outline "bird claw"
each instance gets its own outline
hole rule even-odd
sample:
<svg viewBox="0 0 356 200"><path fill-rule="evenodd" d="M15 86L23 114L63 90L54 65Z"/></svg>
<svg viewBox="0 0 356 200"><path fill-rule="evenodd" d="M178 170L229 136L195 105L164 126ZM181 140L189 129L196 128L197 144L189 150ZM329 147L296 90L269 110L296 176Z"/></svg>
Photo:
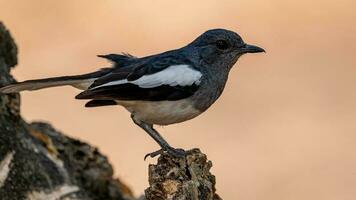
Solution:
<svg viewBox="0 0 356 200"><path fill-rule="evenodd" d="M146 158L149 157L154 158L155 157L165 152L163 151L165 150L161 149L147 154L145 155L144 160L148 159Z"/></svg>
<svg viewBox="0 0 356 200"><path fill-rule="evenodd" d="M164 153L165 152L166 152L170 155L174 157L180 158L185 157L186 153L184 149L176 148L178 149L172 148L168 148L166 149L161 149L145 155L144 160L146 160L148 156L149 157L153 158Z"/></svg>

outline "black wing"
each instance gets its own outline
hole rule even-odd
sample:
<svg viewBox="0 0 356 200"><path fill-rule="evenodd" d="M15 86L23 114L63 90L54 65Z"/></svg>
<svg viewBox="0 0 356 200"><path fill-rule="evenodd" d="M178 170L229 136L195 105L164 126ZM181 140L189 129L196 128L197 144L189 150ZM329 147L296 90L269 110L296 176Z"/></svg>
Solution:
<svg viewBox="0 0 356 200"><path fill-rule="evenodd" d="M199 86L198 81L191 84L175 85L162 83L153 87L143 87L136 83L129 82L131 81L137 80L146 75L153 75L164 70L173 65L178 65L193 66L190 62L181 57L173 56L169 56L162 57L154 57L132 64L132 66L118 68L114 71L98 79L91 85L89 89L76 96L77 99L89 99L112 100L140 100L151 101L174 100L182 99L193 95ZM107 85L110 83L122 80L126 80L126 83ZM196 69L191 68L192 72L199 73Z"/></svg>

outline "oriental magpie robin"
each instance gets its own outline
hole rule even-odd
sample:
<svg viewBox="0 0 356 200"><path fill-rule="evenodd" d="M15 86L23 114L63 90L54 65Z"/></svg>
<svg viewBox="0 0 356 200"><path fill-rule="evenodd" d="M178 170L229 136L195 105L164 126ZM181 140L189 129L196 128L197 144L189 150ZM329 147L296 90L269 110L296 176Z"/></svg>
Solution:
<svg viewBox="0 0 356 200"><path fill-rule="evenodd" d="M153 127L153 125L167 125L182 122L193 118L204 112L216 101L223 91L230 70L241 55L248 53L255 53L264 52L263 48L246 44L237 33L223 29L214 29L205 32L192 42L184 47L155 55L140 58L127 54L118 54L100 55L98 56L107 59L113 63L112 67L99 70L88 74L32 80L11 84L1 88L0 93L14 93L26 90L34 90L51 87L67 85L71 85L84 91L77 95L75 99L90 99L84 106L93 107L113 105L120 105L126 108L131 114L132 121L143 129L160 145L161 149L145 156L153 157L165 151L174 156L184 156L184 150L171 147Z"/></svg>

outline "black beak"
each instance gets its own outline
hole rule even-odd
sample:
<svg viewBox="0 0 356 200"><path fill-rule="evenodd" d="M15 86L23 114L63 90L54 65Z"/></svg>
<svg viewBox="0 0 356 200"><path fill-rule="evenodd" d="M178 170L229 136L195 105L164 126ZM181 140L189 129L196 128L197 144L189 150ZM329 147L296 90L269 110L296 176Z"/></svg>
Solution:
<svg viewBox="0 0 356 200"><path fill-rule="evenodd" d="M241 47L238 49L239 53L243 54L246 53L258 53L265 52L265 50L257 46L253 45L245 44L245 45Z"/></svg>

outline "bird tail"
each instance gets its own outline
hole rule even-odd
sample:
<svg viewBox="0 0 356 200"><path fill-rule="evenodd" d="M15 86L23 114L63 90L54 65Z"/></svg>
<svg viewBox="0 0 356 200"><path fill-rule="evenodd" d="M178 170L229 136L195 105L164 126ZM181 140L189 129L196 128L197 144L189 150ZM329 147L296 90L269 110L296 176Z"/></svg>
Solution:
<svg viewBox="0 0 356 200"><path fill-rule="evenodd" d="M68 85L71 86L75 87L82 90L86 90L95 80L101 76L106 74L109 72L109 68L106 68L99 71L87 74L82 75L70 76L65 76L49 78L41 79L29 80L12 84L0 88L0 93L15 93L27 90L37 90L51 87L64 86Z"/></svg>

